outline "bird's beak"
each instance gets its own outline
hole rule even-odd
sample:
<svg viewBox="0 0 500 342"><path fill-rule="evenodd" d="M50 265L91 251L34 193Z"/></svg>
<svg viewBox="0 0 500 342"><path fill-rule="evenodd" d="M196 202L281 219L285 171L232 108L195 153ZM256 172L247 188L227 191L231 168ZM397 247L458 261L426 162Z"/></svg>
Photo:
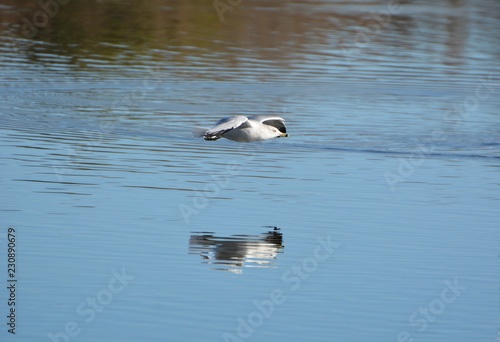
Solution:
<svg viewBox="0 0 500 342"><path fill-rule="evenodd" d="M286 133L282 133L281 132L280 137L288 137L288 134Z"/></svg>

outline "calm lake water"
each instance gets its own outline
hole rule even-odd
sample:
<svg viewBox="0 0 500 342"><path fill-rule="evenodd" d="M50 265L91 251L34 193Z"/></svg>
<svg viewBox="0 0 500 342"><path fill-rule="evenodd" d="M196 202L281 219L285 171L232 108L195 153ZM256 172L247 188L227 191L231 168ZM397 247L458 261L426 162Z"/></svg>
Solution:
<svg viewBox="0 0 500 342"><path fill-rule="evenodd" d="M500 187L500 44L500 2L496 1L299 1L82 1L41 2L5 0L0 4L1 32L0 142L1 198L0 207L1 341L416 341L497 341L500 337ZM193 127L210 127L220 118L235 114L275 114L285 117L290 137L249 144L225 140L207 141L192 136ZM8 228L15 236L16 273L8 276ZM7 317L15 308L15 320Z"/></svg>

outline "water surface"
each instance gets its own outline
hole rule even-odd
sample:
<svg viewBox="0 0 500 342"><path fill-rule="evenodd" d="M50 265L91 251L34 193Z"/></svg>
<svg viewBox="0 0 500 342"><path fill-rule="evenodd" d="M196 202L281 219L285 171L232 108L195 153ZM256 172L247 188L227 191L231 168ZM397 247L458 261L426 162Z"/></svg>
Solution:
<svg viewBox="0 0 500 342"><path fill-rule="evenodd" d="M408 1L395 8L385 1L243 2L220 15L208 1L72 1L56 9L44 25L32 23L40 8L36 1L6 1L0 6L1 28L0 148L1 158L0 248L6 255L8 226L17 229L18 288L16 337L1 329L2 340L33 341L301 341L494 341L499 337L498 293L500 122L498 118L500 55L497 39L500 5L495 1ZM228 114L277 114L285 117L290 138L250 144L196 139L190 134L194 126L207 127ZM7 290L2 291L0 306L3 318L8 315Z"/></svg>

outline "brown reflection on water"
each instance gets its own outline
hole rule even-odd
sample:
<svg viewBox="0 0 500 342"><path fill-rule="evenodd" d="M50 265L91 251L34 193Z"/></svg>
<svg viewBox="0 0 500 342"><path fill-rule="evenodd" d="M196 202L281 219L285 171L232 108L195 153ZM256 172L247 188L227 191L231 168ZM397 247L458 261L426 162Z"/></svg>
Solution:
<svg viewBox="0 0 500 342"><path fill-rule="evenodd" d="M110 61L120 58L121 64L158 62L176 64L188 64L196 66L219 65L231 66L245 64L247 58L269 62L282 67L299 64L312 54L340 59L347 56L370 60L372 54L383 54L388 50L406 52L426 46L429 55L438 55L441 63L448 64L459 64L463 62L470 24L481 25L477 18L471 18L476 6L490 7L494 14L500 7L495 1L480 5L472 1L449 0L441 2L439 8L430 2L426 5L403 1L397 12L390 13L389 1L357 2L304 0L296 3L268 1L242 1L240 5L225 13L222 23L212 1L200 0L101 1L73 0L52 9L53 17L48 16L40 29L33 25L41 9L36 0L9 0L0 11L0 16L11 37L29 38L12 44L36 61L40 46L32 42L52 43L48 49L53 53L72 57L68 63L84 66L82 59L93 58ZM492 32L500 26L498 22L492 27L486 27L484 32Z"/></svg>

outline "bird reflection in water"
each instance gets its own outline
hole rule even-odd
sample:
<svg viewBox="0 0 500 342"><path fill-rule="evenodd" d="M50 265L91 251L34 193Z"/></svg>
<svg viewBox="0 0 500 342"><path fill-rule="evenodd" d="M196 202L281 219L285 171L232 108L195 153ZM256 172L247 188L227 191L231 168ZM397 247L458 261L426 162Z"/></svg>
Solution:
<svg viewBox="0 0 500 342"><path fill-rule="evenodd" d="M268 227L273 229L258 235L233 235L225 237L221 236L217 236L212 232L192 232L189 243L189 254L200 254L203 260L202 263L213 265L212 269L241 274L243 267L248 267L271 268L276 267L275 263L278 253L282 253L283 246L283 236L278 227Z"/></svg>

